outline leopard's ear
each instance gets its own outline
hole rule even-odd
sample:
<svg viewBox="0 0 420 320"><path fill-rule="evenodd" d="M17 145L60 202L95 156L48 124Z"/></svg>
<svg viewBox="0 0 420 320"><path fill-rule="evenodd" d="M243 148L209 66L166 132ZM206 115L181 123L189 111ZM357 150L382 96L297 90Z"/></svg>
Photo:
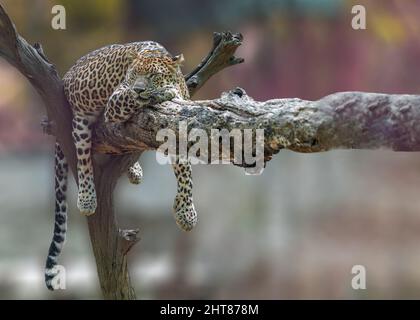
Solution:
<svg viewBox="0 0 420 320"><path fill-rule="evenodd" d="M183 54L179 54L179 55L174 56L172 59L174 63L175 64L179 66L183 65L182 64L185 60Z"/></svg>

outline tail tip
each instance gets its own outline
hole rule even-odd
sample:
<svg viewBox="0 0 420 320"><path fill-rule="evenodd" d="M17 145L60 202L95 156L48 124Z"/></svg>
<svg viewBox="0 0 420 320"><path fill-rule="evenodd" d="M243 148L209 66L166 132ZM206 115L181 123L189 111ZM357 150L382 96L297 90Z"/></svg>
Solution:
<svg viewBox="0 0 420 320"><path fill-rule="evenodd" d="M56 265L53 266L53 267L45 269L45 284L48 290L55 291L57 288L55 284L57 284L60 288L60 282L66 279L62 279L62 276L60 272L61 272L62 266Z"/></svg>

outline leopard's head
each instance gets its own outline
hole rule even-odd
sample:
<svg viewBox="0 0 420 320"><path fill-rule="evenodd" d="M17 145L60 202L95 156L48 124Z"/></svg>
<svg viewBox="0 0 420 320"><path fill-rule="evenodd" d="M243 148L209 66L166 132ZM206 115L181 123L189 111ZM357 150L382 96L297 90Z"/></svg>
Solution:
<svg viewBox="0 0 420 320"><path fill-rule="evenodd" d="M132 78L138 83L144 83L155 88L161 88L170 85L176 85L184 81L184 79L180 67L184 59L183 54L173 57L158 50L149 50L147 51L143 51L135 54L130 69L133 74Z"/></svg>

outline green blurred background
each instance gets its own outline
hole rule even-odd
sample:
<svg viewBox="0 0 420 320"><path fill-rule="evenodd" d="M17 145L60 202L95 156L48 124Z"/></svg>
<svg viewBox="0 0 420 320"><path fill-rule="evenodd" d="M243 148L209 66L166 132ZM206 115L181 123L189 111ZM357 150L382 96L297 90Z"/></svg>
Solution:
<svg viewBox="0 0 420 320"><path fill-rule="evenodd" d="M262 176L246 176L240 168L224 165L194 166L195 200L200 220L195 230L187 234L178 230L171 215L175 181L170 167L157 165L154 153L145 153L140 160L145 173L145 182L139 186L130 186L126 178L122 178L117 191L117 205L121 227L140 227L142 240L131 252L129 260L133 282L139 298L258 298L420 298L420 156L414 153L396 153L383 151L340 151L306 155L283 151L271 161ZM159 41L173 54L183 53L186 59L184 73L190 72L210 50L213 31L230 30L244 34L244 42L237 52L246 62L223 71L208 82L194 99L218 97L222 91L241 85L254 98L294 97L316 99L336 91L367 91L393 93L420 93L420 2L389 0L211 0L150 1L86 0L51 1L47 0L0 0L21 33L29 42L41 42L46 53L62 75L81 55L106 44L145 40ZM70 214L68 239L61 261L67 271L67 290L51 293L43 285L43 267L53 228L53 139L42 134L39 123L45 112L42 102L25 78L2 59L0 67L0 299L24 299L101 298L85 220L76 209L75 185L73 181L69 196ZM367 8L367 30L356 31L351 28L351 7L360 3ZM51 7L56 4L63 4L67 11L67 29L59 32L51 28ZM367 289L356 291L351 288L352 265L365 265L367 272Z"/></svg>

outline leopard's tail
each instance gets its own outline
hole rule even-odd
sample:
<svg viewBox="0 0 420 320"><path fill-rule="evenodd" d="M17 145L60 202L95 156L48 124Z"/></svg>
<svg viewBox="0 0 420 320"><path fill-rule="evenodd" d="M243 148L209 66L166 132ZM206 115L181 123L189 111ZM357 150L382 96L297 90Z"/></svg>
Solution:
<svg viewBox="0 0 420 320"><path fill-rule="evenodd" d="M68 172L68 164L59 144L56 141L55 148L55 220L53 236L49 249L45 269L45 282L48 289L54 290L54 278L59 277L59 273L63 271L58 266L57 261L65 242L67 227L67 207L66 196Z"/></svg>

